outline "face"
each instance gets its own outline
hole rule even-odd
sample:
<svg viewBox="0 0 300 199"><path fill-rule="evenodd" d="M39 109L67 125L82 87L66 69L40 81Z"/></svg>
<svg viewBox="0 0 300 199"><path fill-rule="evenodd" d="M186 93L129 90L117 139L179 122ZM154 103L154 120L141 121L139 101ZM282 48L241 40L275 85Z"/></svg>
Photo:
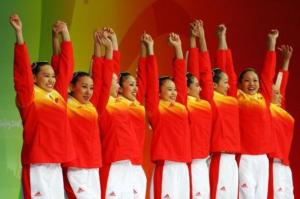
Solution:
<svg viewBox="0 0 300 199"><path fill-rule="evenodd" d="M220 75L221 77L219 82L218 83L214 83L214 90L224 95L227 95L227 92L229 88L228 79L228 78L227 74L222 72Z"/></svg>
<svg viewBox="0 0 300 199"><path fill-rule="evenodd" d="M240 88L244 93L248 94L253 95L257 93L259 89L259 79L257 75L254 71L249 71L244 74L241 84L240 82Z"/></svg>
<svg viewBox="0 0 300 199"><path fill-rule="evenodd" d="M48 92L50 92L53 90L56 80L54 71L52 67L53 66L48 65L44 65L40 67L40 71L37 74L33 75L34 83L38 86L44 90Z"/></svg>
<svg viewBox="0 0 300 199"><path fill-rule="evenodd" d="M173 81L171 80L165 80L160 89L160 99L161 99L165 101L174 102L176 101L177 93L176 87Z"/></svg>
<svg viewBox="0 0 300 199"><path fill-rule="evenodd" d="M281 104L282 96L279 89L278 89L273 86L272 91L272 103L280 106Z"/></svg>
<svg viewBox="0 0 300 199"><path fill-rule="evenodd" d="M118 78L116 74L114 73L112 78L112 82L110 90L110 96L115 97L119 96L118 95L118 91L120 86L119 86L118 82Z"/></svg>
<svg viewBox="0 0 300 199"><path fill-rule="evenodd" d="M93 94L93 81L91 77L87 76L83 76L78 79L74 86L73 84L71 88L72 92L72 96L76 99L81 103L84 104L88 103L91 98Z"/></svg>
<svg viewBox="0 0 300 199"><path fill-rule="evenodd" d="M122 87L120 87L119 92L126 98L132 101L134 101L136 98L137 90L138 90L136 85L136 81L134 77L133 76L129 76L127 77L123 80Z"/></svg>
<svg viewBox="0 0 300 199"><path fill-rule="evenodd" d="M199 94L201 90L201 87L200 87L198 79L195 77L193 77L193 84L192 82L188 88L188 95L198 98L199 98Z"/></svg>

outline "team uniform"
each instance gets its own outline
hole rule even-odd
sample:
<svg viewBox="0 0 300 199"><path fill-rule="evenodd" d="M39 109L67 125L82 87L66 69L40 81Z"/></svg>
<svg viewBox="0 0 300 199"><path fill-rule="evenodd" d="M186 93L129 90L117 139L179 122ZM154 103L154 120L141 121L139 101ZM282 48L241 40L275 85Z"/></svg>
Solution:
<svg viewBox="0 0 300 199"><path fill-rule="evenodd" d="M272 132L274 132L276 136L276 147L275 152L270 154L270 161L269 186L268 199L275 199L273 198L283 199L287 198L292 199L294 198L293 190L293 186L292 173L289 164L289 154L291 146L293 134L294 126L294 119L285 109L285 95L286 87L288 80L288 71L281 71L283 77L280 89L280 93L282 94L283 98L282 102L281 107L272 103L270 107L272 118Z"/></svg>
<svg viewBox="0 0 300 199"><path fill-rule="evenodd" d="M72 77L73 67L73 55L71 42L62 42L61 49L61 59L58 64L59 71L56 75L56 80L55 88L50 93L34 85L27 48L25 44L15 44L14 71L14 75L15 89L17 94L16 101L22 119L23 127L23 143L21 159L22 159L22 179L23 197L27 199L40 197L60 199L64 198L63 180L61 163L73 160L75 156L70 128L67 116L67 106L66 101L68 85Z"/></svg>
<svg viewBox="0 0 300 199"><path fill-rule="evenodd" d="M191 138L192 154L192 161L190 167L191 186L191 190L192 198L210 198L209 164L208 164L210 152L210 144L212 125L212 112L211 107L209 102L212 98L212 94L211 73L209 56L207 52L201 52L196 48L190 48L188 55L188 71L199 80L202 89L200 95L201 93L201 100L191 96L188 96L187 106L189 111L190 121Z"/></svg>
<svg viewBox="0 0 300 199"><path fill-rule="evenodd" d="M240 144L239 117L239 109L238 102L236 98L237 88L237 78L235 73L230 49L217 51L217 65L222 71L228 75L229 83L229 88L226 96L215 91L213 95L213 100L211 101L213 113L213 122L211 144L212 157L210 167L210 175L211 197L212 199L217 198L217 199L228 198L237 198L238 194L238 166L236 160L236 154L240 152Z"/></svg>
<svg viewBox="0 0 300 199"><path fill-rule="evenodd" d="M130 178L131 178L134 195L135 199L142 199L146 197L147 178L146 177L144 171L142 167L144 155L145 132L146 130L145 111L145 107L143 106L145 94L146 82L146 65L145 67L146 59L144 58L140 58L139 61L137 73L137 81L138 89L137 93L136 100L132 101L129 100L124 97L120 96L123 101L126 102L129 108L128 110L129 116L130 121L132 121L132 125L137 141L138 146L137 147L138 151L136 159L131 159L132 166L131 170L132 170ZM121 67L116 67L119 68Z"/></svg>
<svg viewBox="0 0 300 199"><path fill-rule="evenodd" d="M97 199L101 198L100 186L99 177L99 169L102 165L101 154L101 150L100 137L98 123L98 115L96 109L92 103L84 104L80 103L74 97L69 97L68 102L68 115L71 127L74 145L76 152L77 158L70 162L64 163L63 166L65 170L64 174L65 184L69 199L74 198L93 198ZM71 186L71 190L67 188Z"/></svg>
<svg viewBox="0 0 300 199"><path fill-rule="evenodd" d="M99 169L102 165L102 161L100 137L98 122L98 114L95 107L98 103L99 97L98 95L93 95L90 102L86 104L82 104L73 97L69 96L67 105L68 109L68 116L70 124L76 156L75 160L63 164L64 186L69 199L84 198L100 198L101 194L99 176ZM52 66L56 72L58 69L58 64L60 60L60 56L55 54L52 58ZM101 81L95 80L93 85L95 90L98 90L101 86Z"/></svg>
<svg viewBox="0 0 300 199"><path fill-rule="evenodd" d="M146 108L153 131L153 135L151 143L151 159L155 164L155 168L151 183L150 198L160 199L161 198L186 199L190 197L189 190L189 175L187 163L191 162L191 134L190 136L188 113L186 106L187 100L187 91L185 75L185 62L181 59L176 59L173 64L173 74L174 80L178 94L175 102L173 103L167 101L159 100L158 69L155 56L151 55L146 58L147 72L147 83Z"/></svg>
<svg viewBox="0 0 300 199"><path fill-rule="evenodd" d="M135 112L140 117L143 113L139 103L137 102L130 102L126 99L122 97L116 97L109 96L113 72L115 71L118 66L116 59L110 60L94 57L92 69L93 71L93 79L100 79L102 82L102 88L97 91L99 95L99 102L97 108L99 115L99 122L102 145L103 165L100 176L102 193L102 198L113 198L117 197L126 198L145 198L146 180L144 172L140 164L142 157L140 140L144 138L137 133L145 133L143 132L137 132L136 130L138 124L133 124L139 119L133 120ZM102 76L97 76L102 73ZM114 52L114 58L116 53ZM135 109L140 111L134 111ZM144 117L143 122L145 123Z"/></svg>
<svg viewBox="0 0 300 199"><path fill-rule="evenodd" d="M239 199L250 198L267 198L268 186L268 179L269 161L266 154L273 152L274 148L275 135L271 130L271 121L270 104L272 93L272 87L275 70L276 56L274 51L268 51L265 60L261 75L261 93L257 93L253 95L247 94L240 90L238 92L241 139L241 154L239 165Z"/></svg>

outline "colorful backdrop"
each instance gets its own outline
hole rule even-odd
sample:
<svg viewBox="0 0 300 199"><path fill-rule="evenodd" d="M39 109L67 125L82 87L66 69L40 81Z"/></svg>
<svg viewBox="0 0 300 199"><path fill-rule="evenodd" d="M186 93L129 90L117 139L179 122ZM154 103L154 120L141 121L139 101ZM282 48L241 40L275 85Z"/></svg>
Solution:
<svg viewBox="0 0 300 199"><path fill-rule="evenodd" d="M151 33L155 40L155 48L158 58L160 74L170 74L172 51L166 43L166 35L172 31L179 33L182 37L185 49L187 49L188 29L188 24L191 20L199 18L204 20L209 50L213 53L216 48L215 28L217 24L224 23L228 26L228 43L233 52L234 60L238 71L247 66L253 66L259 70L262 64L266 47L266 35L269 29L278 28L280 32L279 44L287 43L295 47L290 69L291 74L287 92L287 109L296 119L295 133L290 157L294 180L296 198L300 198L300 161L298 152L300 144L300 128L298 124L300 117L300 107L298 101L300 97L299 87L300 82L298 78L300 71L300 16L299 12L300 4L297 0L263 0L150 0L146 1L138 0L129 0L125 1L117 0L106 1L102 0L32 0L28 1L20 0L0 0L0 113L0 198L20 198L20 154L22 139L22 127L19 115L15 105L15 94L13 88L12 70L13 64L13 47L15 36L8 22L9 14L18 13L22 19L25 39L29 49L32 60L49 60L51 53L51 26L55 20L61 19L68 23L74 46L76 65L76 70L88 70L90 60L92 52L92 34L96 27L111 26L117 33L122 54L122 70L127 70L134 73L139 51L139 36L145 30ZM151 166L149 159L149 141L152 133L147 132L147 144L145 150L145 169L150 176Z"/></svg>

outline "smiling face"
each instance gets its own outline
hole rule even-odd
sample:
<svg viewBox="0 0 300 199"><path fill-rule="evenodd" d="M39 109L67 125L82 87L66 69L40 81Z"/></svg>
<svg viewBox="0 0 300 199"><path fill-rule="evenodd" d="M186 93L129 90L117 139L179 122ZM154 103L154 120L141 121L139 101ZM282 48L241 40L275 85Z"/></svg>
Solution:
<svg viewBox="0 0 300 199"><path fill-rule="evenodd" d="M162 84L160 88L160 99L164 100L165 101L174 102L176 101L177 93L176 87L174 82L172 80L168 79L166 80L162 83Z"/></svg>
<svg viewBox="0 0 300 199"><path fill-rule="evenodd" d="M258 91L260 86L259 83L259 79L257 73L253 71L246 71L241 78L240 83L240 88L243 92L247 94L252 95L256 94Z"/></svg>
<svg viewBox="0 0 300 199"><path fill-rule="evenodd" d="M196 77L192 77L192 81L188 87L188 95L194 97L199 98L200 90L201 92L201 87L200 87L198 79Z"/></svg>
<svg viewBox="0 0 300 199"><path fill-rule="evenodd" d="M130 100L133 101L136 99L136 96L138 88L137 87L135 78L132 76L130 75L128 76L122 80L122 87L121 85L119 91L121 95Z"/></svg>
<svg viewBox="0 0 300 199"><path fill-rule="evenodd" d="M214 82L213 85L214 83L214 90L218 92L219 93L224 94L222 95L227 95L227 92L229 88L228 79L228 77L226 73L222 72L221 74L220 72L220 78L218 82Z"/></svg>
<svg viewBox="0 0 300 199"><path fill-rule="evenodd" d="M87 76L83 76L79 78L76 83L71 85L71 93L73 97L81 103L84 104L88 103L91 98L93 94L93 81L91 77Z"/></svg>
<svg viewBox="0 0 300 199"><path fill-rule="evenodd" d="M48 92L50 92L53 90L56 80L54 71L52 67L53 66L48 65L44 65L42 66L41 66L39 71L38 73L33 75L34 83L39 87Z"/></svg>

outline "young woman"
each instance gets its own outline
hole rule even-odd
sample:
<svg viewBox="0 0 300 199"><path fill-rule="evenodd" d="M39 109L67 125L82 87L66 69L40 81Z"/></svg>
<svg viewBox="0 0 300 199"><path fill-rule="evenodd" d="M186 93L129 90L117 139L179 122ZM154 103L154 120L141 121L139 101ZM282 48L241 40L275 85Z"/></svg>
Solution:
<svg viewBox="0 0 300 199"><path fill-rule="evenodd" d="M196 20L190 24L190 48L188 54L188 69L189 73L187 73L188 98L187 105L189 112L190 126L192 141L191 140L192 148L191 178L192 198L201 198L210 199L209 166L208 161L210 153L210 144L212 121L212 112L210 104L213 94L211 68L209 54L207 50L203 24L201 20ZM197 36L199 38L200 50L197 48L196 41Z"/></svg>
<svg viewBox="0 0 300 199"><path fill-rule="evenodd" d="M63 171L66 191L69 199L74 198L101 198L99 175L99 169L102 164L100 136L98 122L98 114L95 107L98 102L97 96L92 97L94 86L97 90L100 86L97 80L94 85L93 80L87 72L77 72L73 74L70 86L70 92L67 105L68 105L68 116L70 123L71 130L77 158L75 160L63 164L64 169ZM53 35L53 51L52 64L55 69L60 60L60 54L59 39L54 28Z"/></svg>
<svg viewBox="0 0 300 199"><path fill-rule="evenodd" d="M276 147L274 153L270 154L269 182L268 199L281 198L294 198L293 189L293 183L291 170L289 166L289 154L293 135L294 123L294 118L285 110L286 88L288 81L288 70L290 58L291 58L293 49L287 45L282 45L279 49L281 52L283 58L283 62L281 70L278 74L276 83L277 84L273 85L272 102L270 108L271 108L272 122L272 131L276 136L276 142L274 143Z"/></svg>
<svg viewBox="0 0 300 199"><path fill-rule="evenodd" d="M277 30L271 30L268 36L268 49L261 75L261 83L254 69L248 68L241 73L239 77L239 88L238 95L240 120L241 142L241 153L242 153L239 164L239 199L256 198L267 198L268 186L268 179L269 161L267 155L266 155L274 150L274 141L275 137L271 130L271 123L270 104L271 100L273 79L275 71L275 67L276 57L275 52L276 40L279 34ZM261 92L259 92L260 86L261 88Z"/></svg>
<svg viewBox="0 0 300 199"><path fill-rule="evenodd" d="M118 93L119 91L119 98L128 104L129 118L132 122L132 126L138 142L138 155L136 159L131 160L132 165L132 169L131 178L133 183L135 198L146 198L146 188L147 180L144 171L142 167L144 155L144 144L146 127L145 116L145 109L143 105L144 103L146 84L146 68L145 64L146 54L146 50L144 42L141 39L141 56L139 60L138 68L137 73L137 79L127 72L121 72L119 76L119 83L120 87ZM108 27L110 38L116 37L115 33ZM116 69L120 69L120 63L119 59L115 59ZM112 39L113 46L117 39ZM142 38L145 37L143 33Z"/></svg>
<svg viewBox="0 0 300 199"><path fill-rule="evenodd" d="M64 199L63 179L61 163L73 160L75 156L67 115L67 106L65 101L67 96L67 89L72 76L73 59L72 46L66 24L60 21L56 22L55 27L58 33L62 35L63 40L61 48L61 59L58 65L59 72L55 74L52 66L45 62L39 62L33 63L31 69L27 49L23 38L21 21L17 14L10 17L10 22L16 33L17 40L15 45L14 70L14 77L15 87L17 95L16 99L22 120L24 129L23 134L22 163L22 179L23 197L27 199L39 197L55 199Z"/></svg>
<svg viewBox="0 0 300 199"><path fill-rule="evenodd" d="M185 63L181 48L181 42L178 35L171 33L168 38L170 45L174 47L176 58L173 63L173 73L174 81L169 77L163 77L159 79L159 82L155 81L158 77L158 69L153 49L153 41L150 35L146 35L144 40L147 45L147 83L146 108L153 131L151 147L151 156L152 160L155 164L155 171L152 179L151 194L150 198L160 199L161 198L184 199L189 198L189 175L187 163L191 161L191 138L189 129L188 112L186 108L187 98L187 91L185 75Z"/></svg>
<svg viewBox="0 0 300 199"><path fill-rule="evenodd" d="M101 79L102 83L102 89L95 91L99 97L98 107L100 130L102 143L103 161L103 166L101 170L101 178L102 198L113 198L117 197L124 198L141 198L145 197L144 185L146 182L144 173L140 165L134 165L140 158L140 146L138 138L134 128L132 117L130 113L130 103L123 97L118 97L118 92L119 88L117 74L119 71L115 70L118 64L116 59L113 60L113 43L117 39L113 39L114 35L110 31L105 28L98 34L98 44L105 46L105 58L100 58L101 54L99 45L95 45L95 54L93 60L92 72L94 79ZM102 71L102 78L98 76L101 69Z"/></svg>
<svg viewBox="0 0 300 199"><path fill-rule="evenodd" d="M239 119L239 111L238 102L236 98L237 86L237 78L234 71L234 67L232 61L231 52L228 48L226 38L226 26L222 24L217 27L218 46L216 63L219 68L213 68L213 80L214 94L212 103L213 115L213 126L211 143L212 161L211 159L210 172L211 196L212 199L217 198L217 199L228 198L236 198L238 195L238 168L236 160L236 154L240 152L240 142Z"/></svg>

